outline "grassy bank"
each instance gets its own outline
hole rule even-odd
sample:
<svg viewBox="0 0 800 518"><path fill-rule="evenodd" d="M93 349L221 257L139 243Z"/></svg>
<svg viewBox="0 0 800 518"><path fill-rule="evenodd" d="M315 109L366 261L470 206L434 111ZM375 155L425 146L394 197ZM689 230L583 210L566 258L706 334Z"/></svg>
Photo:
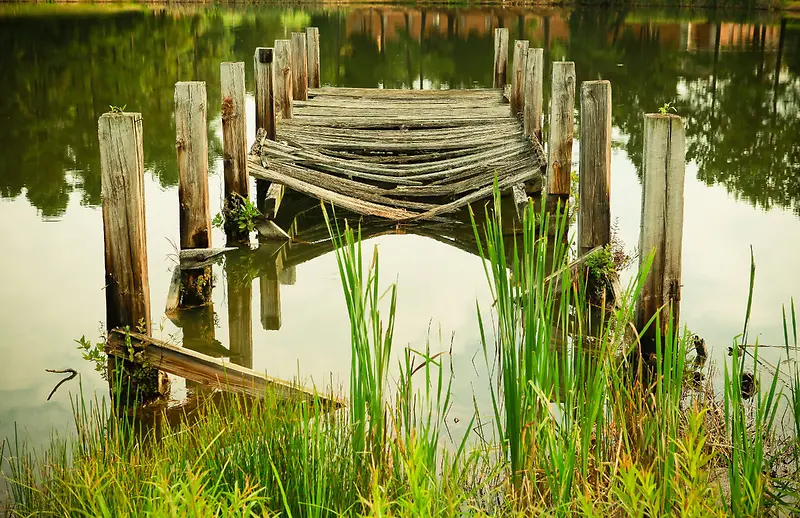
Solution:
<svg viewBox="0 0 800 518"><path fill-rule="evenodd" d="M657 341L653 357L639 363L637 334L632 326L633 310L649 261L628 289L612 303L605 289L588 291L583 277L563 269L570 258L564 219L536 213L531 205L517 239L503 235L500 218L488 215L476 233L486 258L486 275L496 302L491 315L478 313L483 339L484 360L493 376L482 389L491 392L492 408L477 409L463 437L449 437L441 424L451 401L451 372L448 352L433 353L425 344L406 350L399 367L390 366L397 287L380 288L378 252L365 262L357 230L332 229L339 245L337 256L351 327L351 372L348 407L334 411L316 404L216 395L176 424L149 428L129 418L117 418L101 402L76 401L76 437L56 440L42 452L31 452L14 440L3 445L16 515L123 516L263 516L465 516L575 516L754 516L797 512L800 417L800 372L791 361L762 377L751 399L742 385L746 366L758 361L758 350L738 346L747 343L748 326L732 344L730 361L724 367L724 392L717 397L699 377L688 335L671 326ZM797 344L797 326L793 305L784 314L787 361Z"/></svg>

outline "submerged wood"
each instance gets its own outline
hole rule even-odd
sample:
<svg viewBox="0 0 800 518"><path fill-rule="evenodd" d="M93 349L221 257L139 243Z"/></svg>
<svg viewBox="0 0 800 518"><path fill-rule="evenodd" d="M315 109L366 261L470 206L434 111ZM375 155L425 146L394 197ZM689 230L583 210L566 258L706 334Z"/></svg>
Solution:
<svg viewBox="0 0 800 518"><path fill-rule="evenodd" d="M126 340L130 338L130 344L134 350L134 359L174 375L206 385L219 390L244 393L256 397L262 397L270 390L278 399L298 399L306 401L320 400L325 403L339 407L344 405L343 400L335 397L322 395L289 382L264 375L251 369L241 366L137 333L128 333L119 329L114 329L109 334L105 348L108 354L121 358L130 358Z"/></svg>
<svg viewBox="0 0 800 518"><path fill-rule="evenodd" d="M181 250L179 253L180 265L180 270L189 270L203 268L219 262L224 254L228 252L238 250L236 247L223 247L221 248L206 248Z"/></svg>

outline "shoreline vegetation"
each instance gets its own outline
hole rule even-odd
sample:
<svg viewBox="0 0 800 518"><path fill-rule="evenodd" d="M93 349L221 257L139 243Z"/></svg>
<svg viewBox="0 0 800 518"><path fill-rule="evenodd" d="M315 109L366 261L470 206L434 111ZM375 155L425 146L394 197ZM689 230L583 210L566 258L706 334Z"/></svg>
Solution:
<svg viewBox="0 0 800 518"><path fill-rule="evenodd" d="M334 412L318 403L279 401L268 393L260 401L217 392L174 423L147 424L101 401L74 400L76 436L52 439L50 447L36 453L14 438L0 446L8 471L13 515L138 516L577 516L734 516L797 515L800 498L800 370L796 364L797 320L793 302L783 310L785 360L772 372L746 371L759 361L758 348L747 347L750 300L741 333L733 339L721 394L717 394L694 351L692 335L672 325L657 335L654 352L643 357L633 323L635 303L652 258L647 258L632 284L615 300L588 288L583 278L563 269L570 259L567 218L536 211L530 202L517 237L504 236L497 191L494 210L472 220L495 305L489 315L476 308L489 380L473 389L489 391L492 408L477 408L463 435L452 436L446 424L453 376L448 350L436 351L428 344L411 344L397 366L391 365L395 308L402 286L379 287L379 255L365 256L358 230L329 221L351 326L351 369L348 407ZM756 271L750 275L751 295Z"/></svg>

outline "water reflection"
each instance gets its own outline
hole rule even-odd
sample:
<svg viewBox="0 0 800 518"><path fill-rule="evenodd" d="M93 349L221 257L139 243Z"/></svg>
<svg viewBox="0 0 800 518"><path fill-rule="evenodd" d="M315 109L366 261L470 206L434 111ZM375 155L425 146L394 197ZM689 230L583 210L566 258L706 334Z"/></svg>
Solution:
<svg viewBox="0 0 800 518"><path fill-rule="evenodd" d="M262 8L235 10L170 9L51 15L45 10L9 8L0 13L0 42L6 51L0 57L0 88L8 94L0 102L0 196L25 196L46 218L63 215L70 191L80 191L83 204L98 205L100 187L96 127L96 118L112 104L143 112L145 122L145 165L165 187L177 184L172 113L172 93L176 80L207 80L211 122L218 114L219 62L239 59L247 64L250 83L253 49L307 25L320 26L323 82L332 85L430 88L487 86L491 83L492 28L509 26L512 39L525 38L546 49L546 60L574 59L579 80L600 78L611 79L614 91L613 125L620 130L619 142L638 169L642 147L641 114L672 100L687 119L689 158L698 162L698 178L708 184L723 184L731 193L765 209L775 205L800 212L800 149L795 140L800 131L800 79L800 31L780 18L690 14L685 18L672 14L591 9L551 10L374 7L323 11ZM209 130L211 161L216 160L221 145L214 131Z"/></svg>

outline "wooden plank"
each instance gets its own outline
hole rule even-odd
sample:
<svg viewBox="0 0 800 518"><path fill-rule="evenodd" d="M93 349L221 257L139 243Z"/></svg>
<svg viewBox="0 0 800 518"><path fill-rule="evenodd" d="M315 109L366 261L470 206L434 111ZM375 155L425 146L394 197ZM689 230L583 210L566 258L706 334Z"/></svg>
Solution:
<svg viewBox="0 0 800 518"><path fill-rule="evenodd" d="M540 143L542 143L542 123L544 56L542 48L529 48L526 54L525 66L524 97L523 103L524 111L523 121L524 129L524 134L530 138L534 138Z"/></svg>
<svg viewBox="0 0 800 518"><path fill-rule="evenodd" d="M512 77L510 99L511 114L515 117L520 117L523 113L524 101L526 64L526 60L529 43L527 40L515 40L512 65Z"/></svg>
<svg viewBox="0 0 800 518"><path fill-rule="evenodd" d="M507 75L508 49L509 39L509 30L506 28L496 28L494 31L494 52L493 75L493 84L494 88L502 88L506 85Z"/></svg>
<svg viewBox="0 0 800 518"><path fill-rule="evenodd" d="M287 120L292 118L293 114L292 58L292 45L291 40L275 40L274 68L275 96L277 111L283 119Z"/></svg>
<svg viewBox="0 0 800 518"><path fill-rule="evenodd" d="M278 399L299 399L309 401L317 399L337 407L344 406L344 401L338 398L322 395L289 382L268 376L225 360L212 357L136 333L126 333L118 328L109 333L105 348L108 354L121 358L130 358L125 337L129 337L136 359L168 373L224 391L240 392L256 397L263 397L269 389Z"/></svg>
<svg viewBox="0 0 800 518"><path fill-rule="evenodd" d="M646 114L644 118L643 170L642 185L642 219L639 245L640 267L654 254L651 269L643 285L641 295L637 304L637 325L640 330L660 310L661 332L666 331L671 308L674 321L673 328L678 329L680 309L682 237L683 231L685 166L685 132L682 119L674 115ZM650 336L656 332L655 325L649 331Z"/></svg>
<svg viewBox="0 0 800 518"><path fill-rule="evenodd" d="M306 39L306 43L308 70L308 84L309 88L319 88L321 85L321 73L320 50L319 30L315 27L308 27L305 29Z"/></svg>
<svg viewBox="0 0 800 518"><path fill-rule="evenodd" d="M572 152L574 129L575 66L573 62L554 62L553 67L553 78L550 117L550 134L548 142L549 150L547 173L547 193L567 197L570 193L570 182L572 166Z"/></svg>
<svg viewBox="0 0 800 518"><path fill-rule="evenodd" d="M276 136L276 125L275 98L273 78L273 70L274 48L268 48L260 47L255 50L254 61L255 93L256 111L256 129L264 128L267 138L274 140Z"/></svg>
<svg viewBox="0 0 800 518"><path fill-rule="evenodd" d="M588 81L581 84L581 111L579 173L578 236L578 253L582 254L596 247L603 247L609 244L611 239L611 213L610 208L612 119L611 121L612 103L611 85L609 81Z"/></svg>
<svg viewBox="0 0 800 518"><path fill-rule="evenodd" d="M209 204L207 123L206 119L207 107L206 86L205 82L176 82L174 96L175 104L176 144L179 182L180 249L201 248L211 248L211 220Z"/></svg>
<svg viewBox="0 0 800 518"><path fill-rule="evenodd" d="M306 46L306 36L304 33L294 32L291 35L291 60L292 82L293 99L304 101L308 99L308 64Z"/></svg>

